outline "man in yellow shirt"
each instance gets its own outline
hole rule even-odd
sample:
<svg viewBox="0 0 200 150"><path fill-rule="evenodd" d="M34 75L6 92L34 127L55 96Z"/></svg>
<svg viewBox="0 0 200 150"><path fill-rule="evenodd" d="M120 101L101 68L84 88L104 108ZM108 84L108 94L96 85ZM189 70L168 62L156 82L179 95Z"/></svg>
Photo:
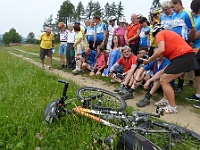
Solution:
<svg viewBox="0 0 200 150"><path fill-rule="evenodd" d="M40 57L42 65L43 70L44 68L44 59L47 54L47 57L49 57L49 70L52 70L52 50L54 37L53 33L52 33L50 28L46 28L45 32L41 33L39 40L40 40Z"/></svg>

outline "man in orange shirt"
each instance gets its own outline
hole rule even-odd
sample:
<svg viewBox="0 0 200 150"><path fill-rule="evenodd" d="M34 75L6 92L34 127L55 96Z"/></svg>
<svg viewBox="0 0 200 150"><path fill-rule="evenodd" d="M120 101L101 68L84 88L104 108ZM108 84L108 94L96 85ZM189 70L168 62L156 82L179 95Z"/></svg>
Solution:
<svg viewBox="0 0 200 150"><path fill-rule="evenodd" d="M127 24L126 30L124 36L126 44L127 45L131 48L131 52L136 55L137 55L137 46L139 38L140 30L140 25L137 20L137 16L136 14L132 14L131 17L131 22L128 26Z"/></svg>
<svg viewBox="0 0 200 150"><path fill-rule="evenodd" d="M174 92L173 88L171 87L170 82L180 76L183 72L187 72L193 70L195 70L195 76L200 76L200 67L196 58L195 53L191 46L189 46L183 38L176 33L172 31L166 30L163 29L165 28L160 25L162 24L158 24L154 26L153 31L153 36L156 38L156 42L158 47L156 51L154 53L148 60L142 59L144 64L147 64L161 55L162 55L170 60L172 62L164 69L164 73L160 76L160 81L164 94L169 102L169 105L168 105L162 109L164 109L166 113L171 113L178 112L178 108L175 103Z"/></svg>

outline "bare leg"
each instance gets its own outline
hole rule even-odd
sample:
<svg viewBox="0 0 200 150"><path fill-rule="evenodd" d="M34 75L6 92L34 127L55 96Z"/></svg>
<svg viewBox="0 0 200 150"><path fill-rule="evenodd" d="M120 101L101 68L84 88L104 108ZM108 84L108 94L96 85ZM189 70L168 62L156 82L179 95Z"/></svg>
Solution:
<svg viewBox="0 0 200 150"><path fill-rule="evenodd" d="M44 59L41 59L42 67L44 67Z"/></svg>
<svg viewBox="0 0 200 150"><path fill-rule="evenodd" d="M196 79L196 93L199 94L200 94L200 76L197 76Z"/></svg>
<svg viewBox="0 0 200 150"><path fill-rule="evenodd" d="M52 67L52 57L49 57L49 66Z"/></svg>
<svg viewBox="0 0 200 150"><path fill-rule="evenodd" d="M177 106L176 105L175 102L174 91L170 84L170 82L180 76L182 73L176 74L167 74L165 73L161 75L160 82L162 86L163 92L166 97L166 98L169 102L169 104L173 107Z"/></svg>

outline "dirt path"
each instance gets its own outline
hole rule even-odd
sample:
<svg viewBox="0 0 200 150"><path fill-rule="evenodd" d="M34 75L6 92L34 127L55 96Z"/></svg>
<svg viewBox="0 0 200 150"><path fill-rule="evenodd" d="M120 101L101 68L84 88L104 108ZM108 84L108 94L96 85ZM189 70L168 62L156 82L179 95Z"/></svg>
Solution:
<svg viewBox="0 0 200 150"><path fill-rule="evenodd" d="M192 130L200 134L200 129L199 131L200 123L200 117L197 113L193 112L193 109L195 109L191 106L183 106L179 105L178 108L179 108L179 112L175 114L167 114L162 117L162 119L168 121L166 122L176 123L182 126ZM92 86L102 88L111 91L115 88L113 85L109 85L102 81L98 80L93 80L88 77L84 77L80 75L77 75L75 76L70 73L64 72L60 70L56 69L52 70L54 71L49 71L48 68L45 68L45 70L51 72L64 78L67 80L69 79L74 81L75 83L80 85L81 86ZM126 101L128 105L133 107L137 108L136 103L145 95L138 94L136 93L134 97L136 98L129 100ZM152 100L151 104L149 106L142 108L138 109L141 110L141 111L155 113L155 106L153 106L153 103L156 102ZM22 55L18 55L11 52L10 53L16 56L24 59L34 64L39 67L41 67L41 64L29 58L23 57ZM19 51L23 51L23 52L25 51L21 50Z"/></svg>

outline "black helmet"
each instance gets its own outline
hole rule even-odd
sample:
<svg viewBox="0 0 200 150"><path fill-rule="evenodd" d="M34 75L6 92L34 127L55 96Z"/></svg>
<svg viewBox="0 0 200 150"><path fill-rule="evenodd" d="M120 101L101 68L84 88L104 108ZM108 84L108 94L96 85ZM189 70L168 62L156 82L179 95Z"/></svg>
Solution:
<svg viewBox="0 0 200 150"><path fill-rule="evenodd" d="M161 24L158 24L154 25L154 26L152 30L152 34L154 38L158 32L165 29L164 28Z"/></svg>
<svg viewBox="0 0 200 150"><path fill-rule="evenodd" d="M44 118L45 122L49 123L50 124L55 121L55 120L57 117L57 112L56 114L57 108L57 101L54 101L50 103L46 106L44 113Z"/></svg>

